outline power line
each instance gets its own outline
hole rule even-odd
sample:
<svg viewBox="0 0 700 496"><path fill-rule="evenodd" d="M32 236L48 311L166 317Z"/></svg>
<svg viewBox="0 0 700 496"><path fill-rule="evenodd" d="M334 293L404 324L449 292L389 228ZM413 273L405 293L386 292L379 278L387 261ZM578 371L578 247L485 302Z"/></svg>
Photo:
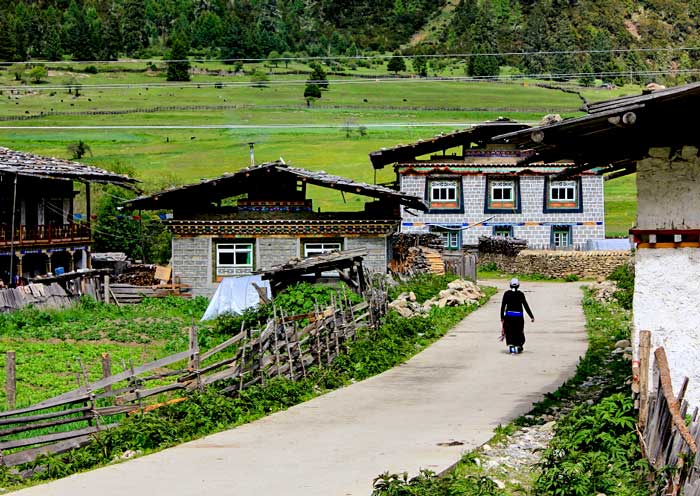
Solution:
<svg viewBox="0 0 700 496"><path fill-rule="evenodd" d="M574 79L586 76L601 77L632 76L649 76L687 74L695 74L700 73L700 69L659 70L603 71L598 72L536 73L484 76L405 77L387 76L325 80L296 80L284 79L270 80L262 82L244 81L150 83L78 84L69 84L46 86L0 86L0 91L12 91L25 92L49 91L73 89L79 87L80 91L99 89L125 89L170 88L178 89L191 88L212 88L259 87L263 85L286 86L299 86L311 83L325 83L337 85L358 84L379 84L412 83L416 84L464 82L516 81L526 79L535 79L548 80L562 78Z"/></svg>
<svg viewBox="0 0 700 496"><path fill-rule="evenodd" d="M249 57L237 58L202 58L180 59L142 59L47 61L30 60L13 63L28 64L63 65L78 64L140 64L190 62L198 63L217 62L229 63L241 62L245 63L264 62L315 61L338 60L365 60L401 58L407 59L416 58L468 58L476 56L507 56L568 55L603 53L628 53L632 52L645 53L662 53L682 51L691 51L700 50L700 47L640 47L636 48L594 49L533 51L515 51L479 53L475 52L457 53L403 54L349 55L303 56L264 58L253 58ZM10 61L4 64L10 65Z"/></svg>

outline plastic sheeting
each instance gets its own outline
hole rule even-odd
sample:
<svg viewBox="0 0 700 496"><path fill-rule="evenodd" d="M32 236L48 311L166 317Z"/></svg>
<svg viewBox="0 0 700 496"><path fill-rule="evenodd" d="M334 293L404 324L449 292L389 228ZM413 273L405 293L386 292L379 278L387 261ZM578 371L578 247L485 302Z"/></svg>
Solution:
<svg viewBox="0 0 700 496"><path fill-rule="evenodd" d="M254 283L261 288L264 288L268 296L271 294L269 281L263 281L260 274L238 277L224 277L213 296L205 313L201 320L211 320L224 313L231 313L242 314L246 309L257 306L260 302L260 297L253 284Z"/></svg>

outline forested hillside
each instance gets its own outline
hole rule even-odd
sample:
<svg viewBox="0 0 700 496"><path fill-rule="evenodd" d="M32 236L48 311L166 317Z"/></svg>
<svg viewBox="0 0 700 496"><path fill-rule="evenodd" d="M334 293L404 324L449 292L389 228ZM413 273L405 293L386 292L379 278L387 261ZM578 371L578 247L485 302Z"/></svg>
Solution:
<svg viewBox="0 0 700 496"><path fill-rule="evenodd" d="M432 12L439 8L444 0L21 0L0 0L0 60L25 60L32 58L60 59L65 55L77 60L113 59L119 56L151 56L165 54L173 38L180 38L193 50L212 57L235 58L266 57L272 54L305 54L313 56L340 55L356 55L361 50L389 51L406 42Z"/></svg>
<svg viewBox="0 0 700 496"><path fill-rule="evenodd" d="M167 56L175 39L191 55L226 59L304 56L353 56L402 50L401 54L538 52L579 50L585 53L539 55L473 56L464 58L467 75L493 76L507 66L522 74L552 74L609 73L603 80L642 83L652 80L683 82L693 76L683 71L700 67L700 50L610 52L614 49L694 47L700 45L700 0L459 0L259 0L0 0L0 60L60 59L87 60ZM436 73L447 61L428 59L405 68L421 75ZM591 75L570 77L592 84ZM664 74L637 74L641 71L659 71Z"/></svg>

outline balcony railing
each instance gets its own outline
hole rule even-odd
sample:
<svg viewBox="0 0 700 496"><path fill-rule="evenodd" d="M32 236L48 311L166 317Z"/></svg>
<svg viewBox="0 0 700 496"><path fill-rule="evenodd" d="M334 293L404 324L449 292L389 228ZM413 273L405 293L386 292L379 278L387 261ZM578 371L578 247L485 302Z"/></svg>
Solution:
<svg viewBox="0 0 700 496"><path fill-rule="evenodd" d="M60 225L21 225L15 229L14 238L14 242L15 246L22 246L46 244L63 244L73 242L89 242L91 238L89 226L81 224L71 224ZM10 226L6 224L0 224L0 247L7 247L11 245L12 235Z"/></svg>

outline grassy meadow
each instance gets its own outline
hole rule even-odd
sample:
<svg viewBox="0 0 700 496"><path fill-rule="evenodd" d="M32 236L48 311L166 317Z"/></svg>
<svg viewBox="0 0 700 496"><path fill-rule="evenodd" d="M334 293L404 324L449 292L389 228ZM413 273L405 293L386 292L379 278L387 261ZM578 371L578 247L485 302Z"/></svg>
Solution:
<svg viewBox="0 0 700 496"><path fill-rule="evenodd" d="M384 65L345 69L342 76L329 74L330 86L320 99L308 105L303 97L307 66L297 63L263 68L270 73L265 88L250 87L250 75L228 73L233 67L218 63L195 63L191 83L167 83L162 70L144 70L145 62L97 66L97 74L80 73L80 64L51 66L47 80L40 84L20 84L10 70L0 71L0 145L52 156L71 158L66 146L81 139L89 145L92 152L81 161L107 168L132 171L147 192L232 172L249 164L247 142L256 142L256 161L261 162L283 158L287 163L371 182L376 178L367 156L371 151L417 140L501 116L535 124L547 113L576 116L582 101L575 95L536 86L534 81L501 82L428 81L416 78L393 80L370 79L365 76L388 76ZM624 178L606 184L608 235L625 235L634 219L634 182ZM352 210L360 207L365 199L318 188L311 192L321 210ZM638 88L627 87L613 90L585 89L581 92L590 102L638 92ZM463 68L458 64L444 68L439 76L462 76ZM377 182L392 181L394 173L388 168L377 173ZM108 115L76 115L86 111L118 111L127 113ZM173 106L178 108L145 113L129 111ZM189 106L207 106L205 110L185 110ZM102 129L82 129L74 127L101 125ZM224 129L204 128L200 126L231 126ZM37 116L26 121L7 118ZM165 130L140 126L170 126ZM79 97L75 97L75 84L80 84ZM250 71L254 67L248 63L243 70ZM210 71L223 71L217 76Z"/></svg>

